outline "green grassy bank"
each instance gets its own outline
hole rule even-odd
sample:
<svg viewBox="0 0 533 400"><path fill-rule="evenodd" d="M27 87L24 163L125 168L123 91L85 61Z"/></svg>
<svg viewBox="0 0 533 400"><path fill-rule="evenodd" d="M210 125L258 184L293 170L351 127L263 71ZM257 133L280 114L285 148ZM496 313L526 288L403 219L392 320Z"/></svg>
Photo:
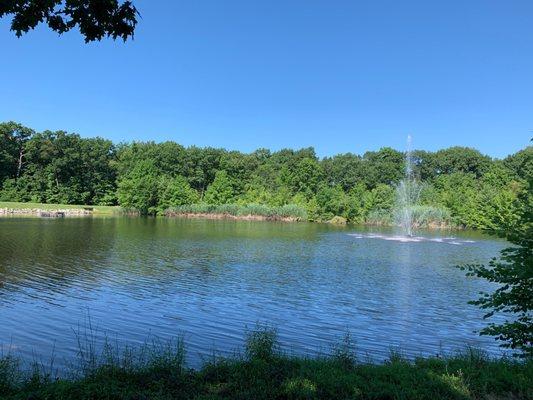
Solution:
<svg viewBox="0 0 533 400"><path fill-rule="evenodd" d="M324 218L309 214L304 207L294 204L289 204L282 206L270 206L258 204L225 204L221 205L199 204L192 204L152 210L154 214L170 217L199 218L213 219L260 220L294 222L298 221L327 222L337 224L347 224L347 219L339 216L329 215ZM98 206L55 204L14 202L0 202L0 210L5 209L18 211L14 214L36 214L40 211L83 210L90 209L92 215L103 215L122 214L138 215L138 211L124 209L119 206ZM457 227L452 223L449 215L441 210L423 206L418 206L413 208L413 222L415 227L422 228L448 228ZM382 226L393 226L395 218L392 212L382 212L380 213L372 213L362 220L358 220L359 224Z"/></svg>
<svg viewBox="0 0 533 400"><path fill-rule="evenodd" d="M232 204L219 205L199 204L194 205L187 205L168 208L162 214L167 216L186 217L192 217L196 216L208 218L210 216L222 218L227 217L233 217L236 219L248 219L251 217L260 217L256 219L262 220L307 221L307 215L305 209L297 205L291 204L277 207L255 204L244 205Z"/></svg>
<svg viewBox="0 0 533 400"><path fill-rule="evenodd" d="M62 210L71 210L92 209L92 214L99 215L109 215L119 213L121 209L119 206L95 206L64 204L54 204L36 203L14 202L0 202L0 209L20 210L22 211L26 210L29 212L33 210L53 211Z"/></svg>
<svg viewBox="0 0 533 400"><path fill-rule="evenodd" d="M244 355L229 359L219 358L208 362L199 370L188 369L184 362L184 350L181 342L167 346L148 346L137 351L124 351L120 356L108 346L100 359L82 352L79 367L70 378L52 378L37 367L29 374L22 374L15 359L8 357L0 360L0 398L6 400L100 400L241 399L462 399L533 399L533 361L519 361L508 359L491 359L475 351L444 358L419 358L411 362L394 353L384 364L359 363L349 345L342 344L334 348L329 355L313 359L292 357L279 352L275 332L266 328L248 333Z"/></svg>

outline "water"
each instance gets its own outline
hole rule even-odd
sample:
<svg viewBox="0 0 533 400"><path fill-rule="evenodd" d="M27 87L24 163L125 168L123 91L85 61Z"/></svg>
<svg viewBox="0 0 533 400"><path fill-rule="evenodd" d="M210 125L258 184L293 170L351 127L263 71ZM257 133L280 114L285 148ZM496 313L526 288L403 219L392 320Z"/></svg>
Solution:
<svg viewBox="0 0 533 400"><path fill-rule="evenodd" d="M404 235L407 236L412 236L413 232L413 206L417 204L419 199L422 187L414 178L412 164L412 153L411 144L412 138L408 134L407 141L405 177L396 187L396 215L398 224L401 228Z"/></svg>
<svg viewBox="0 0 533 400"><path fill-rule="evenodd" d="M453 245L437 241L399 242L349 235L371 233L363 228L337 227L317 224L127 218L66 218L64 219L0 218L0 339L4 353L9 349L28 361L35 358L46 361L54 353L55 365L60 367L76 356L76 332L85 330L88 314L98 339L105 335L121 344L141 344L150 336L165 340L183 334L187 345L189 362L196 367L216 349L227 356L242 346L245 327L252 328L256 322L268 322L278 328L283 348L298 354L325 352L349 330L361 355L370 354L376 361L387 357L391 348L401 348L408 356L429 355L463 348L468 345L482 348L495 355L501 353L493 339L479 336L473 332L484 325L481 310L467 304L480 290L492 288L484 281L467 277L453 265L469 262L483 262L496 255L506 243L464 233L455 233L459 244Z"/></svg>

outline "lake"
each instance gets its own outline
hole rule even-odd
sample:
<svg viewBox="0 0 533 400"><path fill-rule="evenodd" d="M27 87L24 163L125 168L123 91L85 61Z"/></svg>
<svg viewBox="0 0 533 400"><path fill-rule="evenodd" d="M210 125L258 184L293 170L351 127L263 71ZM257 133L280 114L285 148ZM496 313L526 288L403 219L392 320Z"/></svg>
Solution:
<svg viewBox="0 0 533 400"><path fill-rule="evenodd" d="M59 369L76 356L78 336L89 332L98 343L105 336L120 344L138 345L153 337L163 341L183 334L190 366L198 366L217 349L217 354L230 355L242 347L245 330L264 322L277 328L283 349L298 354L325 353L349 331L359 353L378 361L389 355L391 349L399 349L408 356L433 355L473 346L498 356L501 352L492 338L479 336L474 332L484 326L481 311L466 302L477 297L479 291L494 288L484 281L466 276L455 264L486 262L507 244L475 233L455 232L456 244L430 241L405 243L349 234L391 231L356 227L337 227L323 224L111 217L50 219L28 218L0 218L0 344L4 353L11 351L26 360L48 360L53 356ZM425 232L430 236L448 236L452 233Z"/></svg>

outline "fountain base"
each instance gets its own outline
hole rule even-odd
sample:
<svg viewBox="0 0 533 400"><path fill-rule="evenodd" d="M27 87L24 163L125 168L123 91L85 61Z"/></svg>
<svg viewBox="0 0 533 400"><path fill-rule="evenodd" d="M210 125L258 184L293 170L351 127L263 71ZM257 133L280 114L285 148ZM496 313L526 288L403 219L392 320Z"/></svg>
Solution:
<svg viewBox="0 0 533 400"><path fill-rule="evenodd" d="M373 234L365 234L353 233L348 235L353 237L356 239L375 239L398 242L403 243L409 243L430 242L447 244L454 245L462 245L472 243L476 243L471 240L464 240L453 237L429 237L409 235L395 235Z"/></svg>

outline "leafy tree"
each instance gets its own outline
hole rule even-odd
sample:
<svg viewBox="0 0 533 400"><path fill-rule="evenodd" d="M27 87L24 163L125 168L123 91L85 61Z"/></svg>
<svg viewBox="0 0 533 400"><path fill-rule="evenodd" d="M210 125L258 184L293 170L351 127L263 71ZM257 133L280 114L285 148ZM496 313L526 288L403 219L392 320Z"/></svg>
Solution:
<svg viewBox="0 0 533 400"><path fill-rule="evenodd" d="M210 183L215 179L215 175L218 170L220 170L220 160L225 151L221 149L217 149L209 147L203 149L193 146L187 148L184 154L183 166L179 173L187 178L192 188L203 194Z"/></svg>
<svg viewBox="0 0 533 400"><path fill-rule="evenodd" d="M364 162L363 167L363 173L366 185L370 189L374 188L379 184L383 184L390 185L398 182L404 177L404 167L405 159L404 154L391 148L385 147L376 152L366 152L363 157Z"/></svg>
<svg viewBox="0 0 533 400"><path fill-rule="evenodd" d="M316 195L316 199L319 206L320 213L323 220L328 220L335 216L345 216L348 208L348 198L345 194L340 185L333 187L328 186L324 184L319 189Z"/></svg>
<svg viewBox="0 0 533 400"><path fill-rule="evenodd" d="M526 189L515 202L518 218L508 220L494 232L505 238L515 246L502 250L500 257L492 259L488 265L468 265L462 268L467 269L470 276L476 276L498 284L499 288L491 293L483 293L480 299L470 302L488 311L484 318L489 318L496 314L502 314L510 316L504 323L491 323L481 331L481 334L494 336L503 342L501 346L515 350L515 355L523 357L533 357L533 215L533 176L529 176L528 189Z"/></svg>
<svg viewBox="0 0 533 400"><path fill-rule="evenodd" d="M233 189L229 178L226 171L222 170L216 172L215 178L211 185L210 184L205 194L204 200L209 204L217 205L230 203L233 198Z"/></svg>
<svg viewBox="0 0 533 400"><path fill-rule="evenodd" d="M286 166L283 166L280 174L282 183L287 186L293 194L302 193L309 197L315 193L322 178L322 170L320 164L313 158L305 157L298 161L291 169Z"/></svg>
<svg viewBox="0 0 533 400"><path fill-rule="evenodd" d="M117 195L119 203L123 208L136 210L144 215L149 214L155 214L159 203L160 183L160 175L158 170L152 161L147 160L143 160L136 165L131 171L121 177L118 183L118 188Z"/></svg>
<svg viewBox="0 0 533 400"><path fill-rule="evenodd" d="M11 189L16 188L21 191L19 198L42 202L76 204L93 204L108 201L110 196L114 196L115 188L115 172L112 161L114 157L114 146L110 141L99 138L83 139L76 135L60 131L56 132L46 131L41 133L33 134L20 148L20 155L16 164L14 182L8 183Z"/></svg>
<svg viewBox="0 0 533 400"><path fill-rule="evenodd" d="M412 153L411 158L413 169L413 173L416 178L421 181L426 181L433 180L437 175L435 164L435 153L419 150L414 150Z"/></svg>
<svg viewBox="0 0 533 400"><path fill-rule="evenodd" d="M320 207L316 198L312 197L308 202L306 206L306 211L308 218L308 220L313 222L316 221L320 221Z"/></svg>
<svg viewBox="0 0 533 400"><path fill-rule="evenodd" d="M480 203L480 194L478 184L474 175L461 172L456 172L451 174L439 176L434 183L440 197L439 204L450 210L456 223L461 225L478 228L482 227L484 224L481 213L478 206Z"/></svg>
<svg viewBox="0 0 533 400"><path fill-rule="evenodd" d="M196 204L199 200L199 195L195 190L191 188L187 180L181 176L175 176L177 177L164 179L160 186L161 190L159 201L159 210L163 211L171 207L185 205Z"/></svg>
<svg viewBox="0 0 533 400"><path fill-rule="evenodd" d="M431 161L435 176L436 175L449 174L460 172L468 174L472 174L477 178L482 176L489 166L491 161L490 157L483 155L477 150L465 147L457 147L459 146L437 151L433 156Z"/></svg>
<svg viewBox="0 0 533 400"><path fill-rule="evenodd" d="M220 168L226 171L232 183L233 190L235 195L239 195L243 194L247 185L251 183L254 171L256 170L259 164L259 159L252 154L244 154L237 151L233 151L229 152L226 152L221 155L220 162Z"/></svg>
<svg viewBox="0 0 533 400"><path fill-rule="evenodd" d="M395 190L391 186L383 184L378 184L375 188L370 191L366 197L364 205L367 211L374 210L392 210L394 206L395 200Z"/></svg>
<svg viewBox="0 0 533 400"><path fill-rule="evenodd" d="M273 196L264 186L259 183L255 181L245 186L244 193L240 195L236 202L239 204L245 205L250 204L265 204L269 205Z"/></svg>
<svg viewBox="0 0 533 400"><path fill-rule="evenodd" d="M161 174L173 176L183 174L185 161L185 151L184 147L174 142L168 141L160 143L150 142L134 142L130 144L122 144L118 149L117 154L118 160L119 174L123 174L132 169L138 161L147 160L152 161Z"/></svg>
<svg viewBox="0 0 533 400"><path fill-rule="evenodd" d="M344 191L348 191L353 188L358 184L365 181L365 167L360 156L351 153L347 153L334 156L330 158L325 158L322 162L325 178L328 184L332 186L341 185Z"/></svg>
<svg viewBox="0 0 533 400"><path fill-rule="evenodd" d="M138 205L144 214L173 205L198 202L202 198L210 202L283 206L293 203L309 209L309 219L323 220L337 214L353 222L389 223L393 212L395 185L404 175L405 154L387 147L361 156L348 153L319 160L313 148L295 150L285 149L274 152L261 148L250 154L214 148L184 147L174 142L139 142L115 144L102 138L84 138L64 131L38 133L15 122L0 123L0 199L4 200L55 203L114 205L119 201L127 207ZM420 204L442 209L458 225L482 229L495 229L505 221L517 219L515 203L518 196L524 189L533 168L532 146L500 161L493 160L472 149L456 147L437 152L415 151L413 155L414 173L424 184ZM215 179L217 171L224 171L219 178ZM137 183L142 190L134 194ZM150 173L143 178L143 168Z"/></svg>
<svg viewBox="0 0 533 400"><path fill-rule="evenodd" d="M133 36L137 21L138 12L131 1L120 2L116 0L48 0L44 1L38 0L3 0L0 4L0 17L12 14L11 29L19 37L23 34L33 29L40 23L46 23L50 29L61 34L71 30L77 25L86 42L100 40L105 37L121 38L125 41Z"/></svg>
<svg viewBox="0 0 533 400"><path fill-rule="evenodd" d="M368 212L366 208L367 191L365 186L363 183L359 183L349 191L348 195L346 217L351 221L357 223L363 223Z"/></svg>
<svg viewBox="0 0 533 400"><path fill-rule="evenodd" d="M533 175L533 146L529 146L524 149L519 151L515 154L511 155L504 159L503 164L517 177L521 179L526 180Z"/></svg>
<svg viewBox="0 0 533 400"><path fill-rule="evenodd" d="M5 179L10 178L16 179L21 175L23 167L25 163L25 144L35 132L31 129L17 123L11 121L4 123L0 123L0 186Z"/></svg>

